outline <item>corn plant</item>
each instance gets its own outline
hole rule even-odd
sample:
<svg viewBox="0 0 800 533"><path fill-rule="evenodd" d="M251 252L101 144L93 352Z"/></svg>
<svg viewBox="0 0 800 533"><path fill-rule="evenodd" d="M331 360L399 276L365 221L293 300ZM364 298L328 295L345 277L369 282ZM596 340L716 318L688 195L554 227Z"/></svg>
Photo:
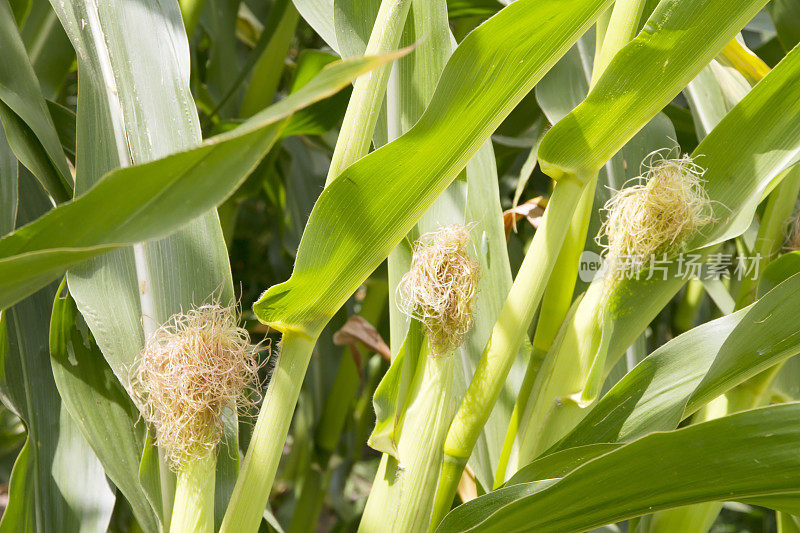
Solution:
<svg viewBox="0 0 800 533"><path fill-rule="evenodd" d="M634 533L733 531L800 532L800 415L797 355L800 351L800 165L800 1L773 0L0 0L0 473L8 495L0 521L1 531L292 532L628 531Z"/></svg>

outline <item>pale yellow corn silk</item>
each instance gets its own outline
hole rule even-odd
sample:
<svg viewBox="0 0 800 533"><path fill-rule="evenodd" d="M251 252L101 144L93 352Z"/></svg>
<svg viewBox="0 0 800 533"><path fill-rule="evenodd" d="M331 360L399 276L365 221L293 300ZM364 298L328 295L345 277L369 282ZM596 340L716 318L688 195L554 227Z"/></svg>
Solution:
<svg viewBox="0 0 800 533"><path fill-rule="evenodd" d="M456 224L424 235L414 244L410 269L398 283L398 305L404 313L420 321L423 325L435 355L446 355L463 343L465 336L472 326L481 266L469 256L467 247L470 241L470 228Z"/></svg>
<svg viewBox="0 0 800 533"><path fill-rule="evenodd" d="M242 413L248 411L259 399L259 346L252 345L247 330L238 326L236 306L226 307L213 304L200 306L173 316L153 334L129 371L129 390L143 417L155 430L157 444L165 453L172 468L178 471L189 462L214 452L224 430L224 415L234 409Z"/></svg>
<svg viewBox="0 0 800 533"><path fill-rule="evenodd" d="M597 239L598 243L604 247L608 267L606 280L618 279L626 271L636 273L648 264L652 256L659 260L664 254L669 255L680 253L688 239L704 226L714 220L711 203L703 185L703 169L688 156L669 158L670 152L659 151L649 155L643 164L647 170L643 175L630 181L631 184L614 193L603 208L604 220Z"/></svg>

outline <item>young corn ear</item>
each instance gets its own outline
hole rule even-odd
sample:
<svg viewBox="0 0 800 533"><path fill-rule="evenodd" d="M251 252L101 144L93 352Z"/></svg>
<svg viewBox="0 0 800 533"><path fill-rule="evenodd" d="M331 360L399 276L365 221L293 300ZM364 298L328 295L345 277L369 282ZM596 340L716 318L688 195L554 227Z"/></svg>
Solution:
<svg viewBox="0 0 800 533"><path fill-rule="evenodd" d="M414 246L410 270L402 277L397 288L399 306L403 312L421 322L436 354L445 355L463 343L466 335L472 326L481 265L470 257L467 250L470 236L468 227L457 224L421 236Z"/></svg>
<svg viewBox="0 0 800 533"><path fill-rule="evenodd" d="M405 352L398 356L376 392L376 406L380 403L378 426L382 427L391 421L403 421L391 424L392 449L384 454L364 511L359 531L365 533L376 531L407 532L428 531L433 511L433 499L442 465L444 441L455 411L455 404L452 390L455 362L452 352L462 344L472 325L480 267L468 254L469 227L453 225L422 236L414 246L410 269L397 286L401 310L421 323L412 325L425 336L419 345L409 341L414 334L411 329L404 345ZM402 411L391 410L391 415L381 420L380 413L386 413L389 404ZM411 380L405 380L403 374L409 370L415 373Z"/></svg>
<svg viewBox="0 0 800 533"><path fill-rule="evenodd" d="M604 206L605 218L597 241L604 246L609 267L610 279L614 279L625 273L638 273L647 263L651 257L679 252L688 239L705 225L714 220L711 203L703 185L703 168L694 163L689 156L674 158L665 157L662 151L652 153L646 165L647 171L640 178L634 178L635 184L616 191Z"/></svg>
<svg viewBox="0 0 800 533"><path fill-rule="evenodd" d="M648 263L651 257L679 253L690 237L713 220L711 204L703 186L703 169L694 163L688 156L669 158L670 152L658 151L645 160L646 172L632 185L616 192L604 207L605 218L597 241L605 246L607 267L604 279L592 284L584 295L573 306L543 363L532 389L518 429L517 441L511 451L508 466L498 473L498 481L504 481L520 467L529 462L556 442L585 415L586 407L596 400L601 386L608 348L606 344L614 324L607 312L608 294L619 279L637 275Z"/></svg>
<svg viewBox="0 0 800 533"><path fill-rule="evenodd" d="M202 306L174 315L149 338L138 359L131 369L129 390L144 419L154 428L157 444L165 453L173 470L180 471L188 463L212 454L223 433L225 412L234 409L244 410L254 402L252 392L257 392L259 363L257 349L251 344L248 331L238 326L235 308L212 304Z"/></svg>

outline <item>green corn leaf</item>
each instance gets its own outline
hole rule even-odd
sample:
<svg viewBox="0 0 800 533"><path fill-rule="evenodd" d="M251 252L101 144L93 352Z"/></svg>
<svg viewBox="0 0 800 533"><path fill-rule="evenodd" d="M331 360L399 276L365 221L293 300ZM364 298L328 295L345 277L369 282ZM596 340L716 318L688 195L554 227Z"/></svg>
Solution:
<svg viewBox="0 0 800 533"><path fill-rule="evenodd" d="M75 52L66 34L48 0L33 0L31 10L21 31L21 35L44 97L48 99L56 99L59 93L73 67L75 60Z"/></svg>
<svg viewBox="0 0 800 533"><path fill-rule="evenodd" d="M778 513L777 519L778 527L778 531L781 533L800 533L800 517L795 516L783 513Z"/></svg>
<svg viewBox="0 0 800 533"><path fill-rule="evenodd" d="M601 250L595 239L600 229L601 224L599 212L610 196L612 191L621 189L627 181L640 175L642 170L642 163L649 154L657 150L674 146L676 136L674 127L668 118L662 113L658 113L599 170L594 203L585 246L585 250L600 254ZM594 57L595 35L593 30L589 30L576 44L547 74L536 87L536 97L540 107L551 124L557 124L587 97ZM587 280L580 279L577 287L585 286Z"/></svg>
<svg viewBox="0 0 800 533"><path fill-rule="evenodd" d="M497 0L447 0L448 14L450 18L473 17L487 17L496 13L503 5Z"/></svg>
<svg viewBox="0 0 800 533"><path fill-rule="evenodd" d="M580 104L588 94L592 65L594 58L595 36L595 29L590 29L576 43L552 68L535 87L536 100L540 107L551 124L556 124Z"/></svg>
<svg viewBox="0 0 800 533"><path fill-rule="evenodd" d="M767 7L767 11L774 23L778 34L778 38L785 50L791 50L800 40L800 7L798 0L773 0Z"/></svg>
<svg viewBox="0 0 800 533"><path fill-rule="evenodd" d="M220 102L230 88L231 80L235 80L240 70L240 63L236 47L237 43L235 34L237 21L238 2L227 0L207 0L205 5L201 4L200 23L204 30L209 43L208 59L205 68L205 88L214 102ZM227 100L218 111L223 118L233 116L238 109L243 93L241 86Z"/></svg>
<svg viewBox="0 0 800 533"><path fill-rule="evenodd" d="M227 88L218 103L207 102L207 114L210 118L214 118L220 110L228 104L231 98L237 97L246 80L251 74L256 75L254 71L266 66L260 61L264 57L267 49L275 45L274 36L280 30L279 26L284 19L280 13L286 14L285 8L291 4L291 0L279 0L270 6L266 25L260 28L260 35L256 36L258 30L253 25L253 21L248 21L246 15L242 18L237 18L236 31L240 29L240 21L245 27L249 26L249 36L244 36L244 41L253 41L253 48L235 78L227 81ZM213 3L218 6L230 13L236 12L237 6L232 0L221 0ZM240 115L246 117L259 109L240 110ZM227 49L225 56L229 56L231 51L228 44ZM236 55L226 59L236 62ZM213 26L217 23L213 21L205 24ZM229 41L232 36L226 36L224 40ZM227 70L231 66L225 65L222 69ZM222 17L230 16L227 14Z"/></svg>
<svg viewBox="0 0 800 533"><path fill-rule="evenodd" d="M272 288L253 306L260 319L282 331L295 330L314 337L333 314L411 229L414 224L463 168L502 120L543 75L589 26L609 2L604 0L560 2L556 5L529 0L521 0L511 4L470 34L455 51L445 67L429 106L415 126L400 138L351 165L320 197L312 213L301 243L293 275L289 281Z"/></svg>
<svg viewBox="0 0 800 533"><path fill-rule="evenodd" d="M20 27L24 26L31 9L32 4L32 0L10 0L10 5L15 23Z"/></svg>
<svg viewBox="0 0 800 533"><path fill-rule="evenodd" d="M47 104L63 149L67 156L74 160L76 153L76 116L74 112L67 108L51 100L47 100Z"/></svg>
<svg viewBox="0 0 800 533"><path fill-rule="evenodd" d="M550 130L542 142L539 153L543 170L555 178L565 174L580 176L592 175L621 148L634 134L679 93L731 38L766 4L766 0L737 0L729 2L718 2L711 0L663 0L657 7L639 35L615 56L585 101Z"/></svg>
<svg viewBox="0 0 800 533"><path fill-rule="evenodd" d="M18 162L11 148L3 131L0 131L0 235L4 235L11 232L15 228L18 208L18 177L19 173Z"/></svg>
<svg viewBox="0 0 800 533"><path fill-rule="evenodd" d="M710 63L686 87L683 92L687 100L693 119L695 132L698 139L702 140L718 123L728 111L721 87L716 78Z"/></svg>
<svg viewBox="0 0 800 533"><path fill-rule="evenodd" d="M142 446L143 450L141 456L138 471L138 479L141 489L150 505L155 511L157 518L162 524L171 518L165 515L165 510L162 503L164 498L162 491L161 470L163 467L160 463L158 449L155 443L155 438L151 429L147 428Z"/></svg>
<svg viewBox="0 0 800 533"><path fill-rule="evenodd" d="M785 361L772 382L767 392L772 394L770 399L774 402L800 399L800 358L794 357ZM772 262L767 268L759 281L758 292L759 297L762 297L762 292L773 290L773 283L780 283L785 276L793 276L800 272L800 253L792 252Z"/></svg>
<svg viewBox="0 0 800 533"><path fill-rule="evenodd" d="M50 327L50 350L53 375L61 398L81 432L96 453L106 473L129 503L140 527L147 532L158 532L159 524L156 517L160 512L160 506L153 509L139 481L139 463L144 451L145 423L139 420L139 413L125 390L111 370L79 314L63 282L56 295Z"/></svg>
<svg viewBox="0 0 800 533"><path fill-rule="evenodd" d="M560 533L578 532L659 510L708 501L749 499L784 510L798 508L797 486L800 481L800 456L795 452L800 429L795 422L800 413L800 404L792 403L744 412L673 431L648 435L589 461L560 478L515 484L468 502L450 513L436 531L440 533L475 531L507 533L529 531Z"/></svg>
<svg viewBox="0 0 800 533"><path fill-rule="evenodd" d="M793 251L782 256L772 261L764 270L759 278L757 292L758 297L760 298L767 293L800 271L800 251Z"/></svg>
<svg viewBox="0 0 800 533"><path fill-rule="evenodd" d="M716 397L764 370L800 352L800 325L785 318L800 313L800 303L794 295L800 288L800 275L793 275L749 307L697 327L665 344L645 359L615 385L591 410L586 416L555 448L559 450L592 444L632 440L649 432L676 428L679 422Z"/></svg>
<svg viewBox="0 0 800 533"><path fill-rule="evenodd" d="M255 112L271 105L283 74L285 58L292 41L297 25L299 17L298 13L290 0L272 3L269 15L269 22L276 21L274 29L264 50L253 68L253 73L245 94L240 114L244 116L249 116ZM264 31L273 30L270 24ZM238 10L238 2L232 3Z"/></svg>
<svg viewBox="0 0 800 533"><path fill-rule="evenodd" d="M413 320L401 348L376 389L373 397L373 401L376 417L375 427L368 441L369 446L376 450L397 458L398 453L397 448L402 427L402 419L409 402L409 396L420 361L420 357L426 357L428 353L423 353L424 340L421 325L418 321Z"/></svg>
<svg viewBox="0 0 800 533"><path fill-rule="evenodd" d="M295 135L322 135L337 126L343 119L351 92L348 88L331 97L298 111L293 115L282 132L283 138ZM297 68L290 92L295 92L310 81L311 77L317 73L325 66L335 61L338 56L325 52L307 49L300 52L297 62ZM298 243L300 234L302 229L298 233ZM311 202L316 198L316 194Z"/></svg>
<svg viewBox="0 0 800 533"><path fill-rule="evenodd" d="M593 444L572 447L550 453L533 461L514 475L504 486L508 486L535 481L560 478L565 476L582 464L622 447L625 443L597 443Z"/></svg>
<svg viewBox="0 0 800 533"><path fill-rule="evenodd" d="M714 60L698 74L696 78L690 82L684 91L693 116L698 139L702 140L720 121L750 90L750 86L741 74L730 67L723 66Z"/></svg>
<svg viewBox="0 0 800 533"><path fill-rule="evenodd" d="M281 121L293 112L333 93L363 72L389 59L382 58L357 58L329 67L301 90L256 116L235 130L210 139L197 148L137 166L112 171L79 198L54 210L35 222L18 230L0 241L0 308L10 305L61 275L68 265L137 242L167 235L221 202L242 182L280 133ZM211 293L218 288L215 284L210 287Z"/></svg>
<svg viewBox="0 0 800 533"><path fill-rule="evenodd" d="M363 54L366 49L380 6L381 2L374 0L365 1L353 0L332 0L333 9L332 16L333 27L336 37L337 49L343 57L348 57Z"/></svg>
<svg viewBox="0 0 800 533"><path fill-rule="evenodd" d="M55 385L50 365L48 326L56 286L50 285L0 314L0 389L4 403L24 421L28 434L28 439L16 461L11 475L8 505L0 522L0 532L35 531L107 531L115 499L100 463L63 404ZM20 222L27 221L49 208L51 204L30 174L26 173L21 181Z"/></svg>
<svg viewBox="0 0 800 533"><path fill-rule="evenodd" d="M72 191L72 178L52 120L35 74L18 31L7 0L1 0L0 5L0 47L5 57L0 63L0 115L9 143L22 163L32 171L47 192L60 202L68 199Z"/></svg>

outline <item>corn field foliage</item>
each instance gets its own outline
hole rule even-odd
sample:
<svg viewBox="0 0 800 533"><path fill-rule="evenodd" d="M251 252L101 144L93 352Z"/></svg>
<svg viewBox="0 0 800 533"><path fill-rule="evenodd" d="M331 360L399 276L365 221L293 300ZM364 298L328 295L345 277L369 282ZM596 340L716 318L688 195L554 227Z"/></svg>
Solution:
<svg viewBox="0 0 800 533"><path fill-rule="evenodd" d="M800 532L800 359L800 111L800 0L0 0L0 532L552 532L655 533Z"/></svg>

